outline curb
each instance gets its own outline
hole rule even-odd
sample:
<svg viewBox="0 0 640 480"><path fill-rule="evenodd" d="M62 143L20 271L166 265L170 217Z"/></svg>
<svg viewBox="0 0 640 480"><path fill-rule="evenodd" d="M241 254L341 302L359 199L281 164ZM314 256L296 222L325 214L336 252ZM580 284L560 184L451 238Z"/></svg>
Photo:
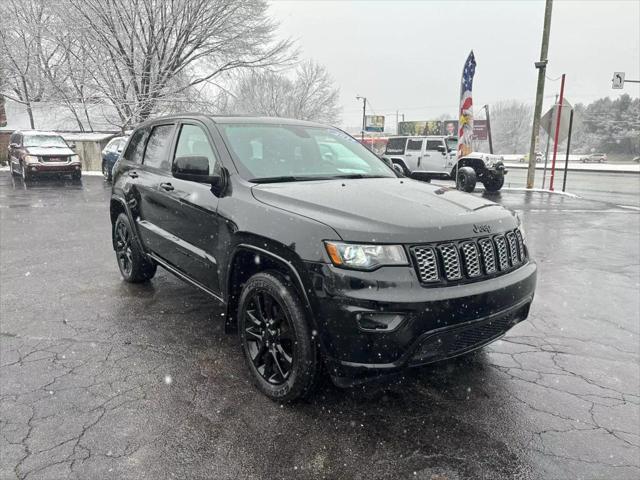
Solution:
<svg viewBox="0 0 640 480"><path fill-rule="evenodd" d="M595 168L577 168L570 165L566 171L572 172L595 173L617 173L640 174L640 167L631 169L632 168L617 169ZM505 163L505 167L508 169L519 169L524 170L528 169L528 166L520 164L513 164ZM564 166L556 167L556 172L564 172ZM536 171L539 170L544 171L544 166L536 165ZM546 171L550 171L550 167L548 166Z"/></svg>

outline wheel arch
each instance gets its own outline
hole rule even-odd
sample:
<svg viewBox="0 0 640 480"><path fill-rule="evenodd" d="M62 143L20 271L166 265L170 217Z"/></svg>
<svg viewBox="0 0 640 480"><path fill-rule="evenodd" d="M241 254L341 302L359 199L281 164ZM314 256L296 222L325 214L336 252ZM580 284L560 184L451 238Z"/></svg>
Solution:
<svg viewBox="0 0 640 480"><path fill-rule="evenodd" d="M486 170L485 164L481 159L465 157L460 159L452 169L450 176L454 179L456 178L456 173L458 169L464 167L468 167L473 168L478 178L481 178Z"/></svg>
<svg viewBox="0 0 640 480"><path fill-rule="evenodd" d="M311 303L302 274L302 260L284 246L270 240L259 237L242 235L238 240L230 256L224 284L227 309L225 317L225 333L237 333L237 320L236 316L242 289L247 280L257 273L266 271L273 272L291 283L300 297L313 328L315 328L315 319Z"/></svg>

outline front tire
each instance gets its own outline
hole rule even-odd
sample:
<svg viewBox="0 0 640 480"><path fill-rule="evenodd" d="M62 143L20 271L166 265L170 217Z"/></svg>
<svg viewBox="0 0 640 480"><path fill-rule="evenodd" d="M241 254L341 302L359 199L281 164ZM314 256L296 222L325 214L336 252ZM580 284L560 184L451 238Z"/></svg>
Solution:
<svg viewBox="0 0 640 480"><path fill-rule="evenodd" d="M76 181L79 181L81 178L81 171L76 171L72 173L71 178Z"/></svg>
<svg viewBox="0 0 640 480"><path fill-rule="evenodd" d="M107 162L103 161L102 166L102 173L106 181L110 181L112 180L111 173L108 167Z"/></svg>
<svg viewBox="0 0 640 480"><path fill-rule="evenodd" d="M32 177L31 176L25 166L23 162L21 165L21 171L20 173L22 178L24 182L30 181Z"/></svg>
<svg viewBox="0 0 640 480"><path fill-rule="evenodd" d="M406 167L403 162L399 161L395 160L397 161L393 161L393 166L396 168L400 169L402 173L405 177L410 177L411 173Z"/></svg>
<svg viewBox="0 0 640 480"><path fill-rule="evenodd" d="M497 192L503 187L504 183L504 175L491 175L483 180L484 189L488 192Z"/></svg>
<svg viewBox="0 0 640 480"><path fill-rule="evenodd" d="M134 233L126 213L120 213L116 220L113 230L113 244L116 251L116 255L119 269L124 280L130 283L141 283L149 280L155 275L157 267L155 263L151 263L145 256L140 249L138 244L134 237Z"/></svg>
<svg viewBox="0 0 640 480"><path fill-rule="evenodd" d="M456 188L462 191L469 193L473 192L475 188L477 180L476 178L476 174L473 168L465 166L458 169L456 180Z"/></svg>
<svg viewBox="0 0 640 480"><path fill-rule="evenodd" d="M238 310L239 330L243 353L255 385L272 400L282 402L291 402L307 396L313 389L317 383L320 371L320 363L316 346L303 304L293 285L276 272L261 272L251 277L245 285L241 293Z"/></svg>

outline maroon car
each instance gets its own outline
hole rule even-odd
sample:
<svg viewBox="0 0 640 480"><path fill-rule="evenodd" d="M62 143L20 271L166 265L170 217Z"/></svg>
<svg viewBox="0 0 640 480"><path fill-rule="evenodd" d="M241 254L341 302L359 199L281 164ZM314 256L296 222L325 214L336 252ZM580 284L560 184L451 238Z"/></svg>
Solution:
<svg viewBox="0 0 640 480"><path fill-rule="evenodd" d="M26 131L16 131L11 135L8 150L9 163L12 174L21 176L25 181L37 175L46 174L70 174L73 179L81 179L81 163L79 157L58 133L30 130Z"/></svg>

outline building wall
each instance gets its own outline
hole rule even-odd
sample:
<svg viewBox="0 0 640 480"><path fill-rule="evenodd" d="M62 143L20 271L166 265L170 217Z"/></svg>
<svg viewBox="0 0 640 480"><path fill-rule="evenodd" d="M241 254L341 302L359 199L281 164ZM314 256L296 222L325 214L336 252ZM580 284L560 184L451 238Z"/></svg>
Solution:
<svg viewBox="0 0 640 480"><path fill-rule="evenodd" d="M82 163L82 167L83 171L100 171L102 167L102 158L101 153L103 148L105 147L109 140L108 139L103 141L75 141L76 146L75 151L79 156Z"/></svg>
<svg viewBox="0 0 640 480"><path fill-rule="evenodd" d="M11 131L0 131L0 165L4 165L8 160L7 153L8 155L8 149L9 139L12 133Z"/></svg>

